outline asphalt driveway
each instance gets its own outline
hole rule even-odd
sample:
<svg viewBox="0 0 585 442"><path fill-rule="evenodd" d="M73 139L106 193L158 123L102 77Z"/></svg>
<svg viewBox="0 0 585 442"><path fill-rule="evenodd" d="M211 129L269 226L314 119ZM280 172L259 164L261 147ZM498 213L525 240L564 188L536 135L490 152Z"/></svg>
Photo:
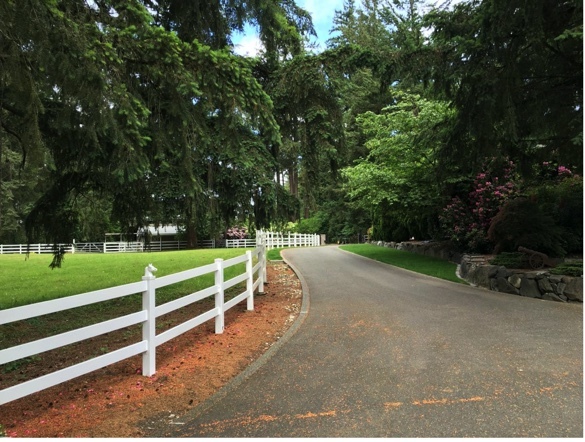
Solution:
<svg viewBox="0 0 585 442"><path fill-rule="evenodd" d="M287 249L283 255L301 277L307 298L301 316L290 335L235 382L175 424L154 430L147 436L198 437L583 437L583 305L557 303L497 293L427 277L376 262L342 251L336 247Z"/></svg>

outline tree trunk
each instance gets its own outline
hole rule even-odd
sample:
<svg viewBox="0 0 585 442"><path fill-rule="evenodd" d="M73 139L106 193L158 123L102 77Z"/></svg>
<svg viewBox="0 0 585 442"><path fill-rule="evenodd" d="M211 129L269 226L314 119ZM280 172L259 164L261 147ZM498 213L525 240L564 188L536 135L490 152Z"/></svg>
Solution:
<svg viewBox="0 0 585 442"><path fill-rule="evenodd" d="M195 207L195 203L192 198L187 198L186 223L185 227L186 231L186 240L188 249L195 249L197 246L197 238L195 213L196 211Z"/></svg>

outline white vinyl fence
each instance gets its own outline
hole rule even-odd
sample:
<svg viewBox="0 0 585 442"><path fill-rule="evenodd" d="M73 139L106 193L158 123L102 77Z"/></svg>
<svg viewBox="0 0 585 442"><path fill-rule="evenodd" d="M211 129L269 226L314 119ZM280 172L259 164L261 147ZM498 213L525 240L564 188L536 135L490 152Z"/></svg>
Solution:
<svg viewBox="0 0 585 442"><path fill-rule="evenodd" d="M266 280L266 248L260 245L252 251L228 260L218 259L212 264L157 278L153 274L157 269L151 265L147 266L141 281L119 286L15 308L0 310L0 325L101 302L142 292L142 309L124 316L24 344L0 350L0 365L15 361L137 324L142 324L142 341L20 384L0 390L0 405L23 397L137 355L142 354L142 372L144 376L152 376L156 371L156 347L211 319L215 319L215 333L221 334L224 329L224 312L246 299L248 311L254 309L254 292L257 288L262 294ZM156 289L210 273L215 274L215 284L199 291L161 305L156 305ZM156 318L211 296L216 300L214 308L166 331L156 334ZM242 263L246 265L245 273L224 281L224 269ZM225 303L224 296L225 290L245 281L246 290Z"/></svg>
<svg viewBox="0 0 585 442"><path fill-rule="evenodd" d="M257 234L257 243L266 245L267 249L289 247L315 247L320 246L320 235L314 234L282 233L258 231Z"/></svg>
<svg viewBox="0 0 585 442"><path fill-rule="evenodd" d="M229 239L224 241L204 240L198 242L198 248L214 248L218 247L235 248L253 248L263 243L269 249L287 247L311 247L320 245L320 236L316 234L282 233L257 231L255 239ZM140 241L136 242L99 242L64 244L60 244L59 247L64 247L68 253L109 253L155 251L185 250L187 245L186 241L164 241L160 240L151 242L147 245ZM44 254L53 253L53 244L31 244L29 249L26 244L5 245L0 244L0 254L18 254L33 253Z"/></svg>
<svg viewBox="0 0 585 442"><path fill-rule="evenodd" d="M27 244L10 244L6 245L0 244L0 254L24 254L28 253L47 254L53 253L53 244L31 244L28 247ZM68 252L73 253L75 248L70 244L59 244L58 247L64 247Z"/></svg>
<svg viewBox="0 0 585 442"><path fill-rule="evenodd" d="M256 239L228 239L226 240L225 241L225 247L228 248L247 248L254 247L258 244Z"/></svg>

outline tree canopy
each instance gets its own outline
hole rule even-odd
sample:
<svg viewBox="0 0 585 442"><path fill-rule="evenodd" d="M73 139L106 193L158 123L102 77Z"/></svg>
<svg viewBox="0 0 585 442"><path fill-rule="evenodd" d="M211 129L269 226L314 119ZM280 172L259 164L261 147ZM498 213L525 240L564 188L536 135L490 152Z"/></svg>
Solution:
<svg viewBox="0 0 585 442"><path fill-rule="evenodd" d="M216 237L233 225L317 230L335 241L370 234L379 239L445 238L454 233L441 224L454 199L468 205L479 173L501 178L497 171L484 171L485 163L514 163L516 189L537 199L553 189L574 189L582 173L582 2L575 0L472 0L437 6L421 0L346 0L342 9L335 12L332 37L323 53L311 53L305 45L314 31L309 14L292 0L215 1L147 0L7 0L0 3L0 242L98 240L107 231L133 232L149 224L179 224L191 248L202 237ZM265 50L255 58L234 54L233 38L247 24L257 29ZM541 206L545 215L563 206L578 210L573 200L559 190L554 205ZM457 240L463 248L488 239L486 224L481 233L468 233ZM552 216L560 224L574 237L577 227L564 216Z"/></svg>

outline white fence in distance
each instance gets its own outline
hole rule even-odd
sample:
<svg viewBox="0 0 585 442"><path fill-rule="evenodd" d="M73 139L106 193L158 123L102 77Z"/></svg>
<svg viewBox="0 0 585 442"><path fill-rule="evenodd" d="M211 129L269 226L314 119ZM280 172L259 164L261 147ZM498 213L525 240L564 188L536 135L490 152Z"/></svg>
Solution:
<svg viewBox="0 0 585 442"><path fill-rule="evenodd" d="M251 248L256 247L257 243L257 239L229 239L225 240L225 247L228 248Z"/></svg>
<svg viewBox="0 0 585 442"><path fill-rule="evenodd" d="M315 234L282 233L258 231L255 239L229 239L224 241L204 240L198 242L198 248L216 248L216 246L224 246L228 248L253 248L260 244L264 244L268 249L290 247L311 247L320 245L320 235ZM69 253L113 253L132 252L186 250L187 243L183 241L161 241L152 241L147 245L141 241L135 242L96 242L65 244L58 244L62 247ZM29 246L22 244L4 245L0 243L0 254L23 254L27 253L46 254L53 253L53 244L33 244Z"/></svg>
<svg viewBox="0 0 585 442"><path fill-rule="evenodd" d="M320 246L320 235L316 234L284 233L257 231L257 239L258 243L265 244L268 249L290 247L316 247Z"/></svg>
<svg viewBox="0 0 585 442"><path fill-rule="evenodd" d="M142 340L125 347L31 380L0 390L0 405L29 395L136 355L142 355L142 375L151 377L156 371L156 347L211 319L215 319L215 333L221 334L224 329L224 313L243 300L247 300L247 310L254 310L254 291L263 292L266 281L266 247L261 246L229 260L217 259L212 264L157 278L152 274L156 269L151 265L147 266L142 281L86 293L9 309L0 310L0 325L106 301L142 292L142 309L127 315L53 336L0 350L0 365L9 363L137 324L142 324ZM200 276L214 272L215 284L199 291L161 305L156 305L156 289ZM156 335L156 318L211 296L215 297L215 307L183 323ZM225 303L224 295L225 290L245 281L246 290ZM246 265L245 272L226 281L224 277L224 269L242 263Z"/></svg>
<svg viewBox="0 0 585 442"><path fill-rule="evenodd" d="M45 254L53 253L53 245L51 244L6 244L7 245L0 244L0 254L24 254L28 253ZM69 252L73 252L74 250L71 244L59 244L59 247L64 247Z"/></svg>
<svg viewBox="0 0 585 442"><path fill-rule="evenodd" d="M187 248L187 241L154 241L148 244L139 241L137 242L93 242L65 244L57 245L64 248L67 253L111 253L132 252L155 251L162 251L183 250ZM28 253L43 254L48 254L53 253L53 244L32 244L28 247L27 244L0 244L0 255L5 254L24 254ZM200 248L215 248L215 240L202 241L198 244Z"/></svg>

